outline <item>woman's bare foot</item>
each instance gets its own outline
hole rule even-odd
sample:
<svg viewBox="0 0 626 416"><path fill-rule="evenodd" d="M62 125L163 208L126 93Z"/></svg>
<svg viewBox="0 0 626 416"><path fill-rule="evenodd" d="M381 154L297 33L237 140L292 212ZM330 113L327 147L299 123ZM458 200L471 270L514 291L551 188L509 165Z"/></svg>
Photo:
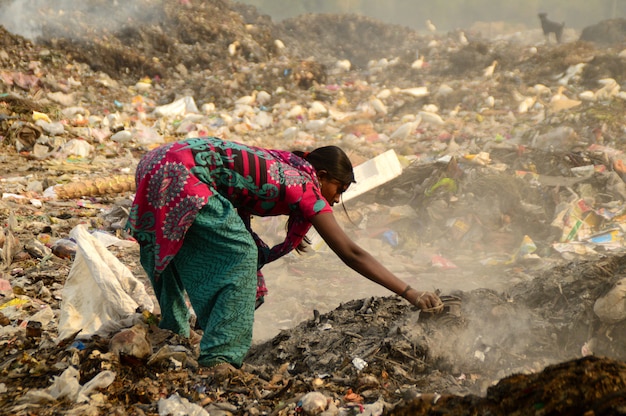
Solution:
<svg viewBox="0 0 626 416"><path fill-rule="evenodd" d="M192 346L198 345L201 342L202 336L203 335L199 334L193 330L190 330L189 341Z"/></svg>

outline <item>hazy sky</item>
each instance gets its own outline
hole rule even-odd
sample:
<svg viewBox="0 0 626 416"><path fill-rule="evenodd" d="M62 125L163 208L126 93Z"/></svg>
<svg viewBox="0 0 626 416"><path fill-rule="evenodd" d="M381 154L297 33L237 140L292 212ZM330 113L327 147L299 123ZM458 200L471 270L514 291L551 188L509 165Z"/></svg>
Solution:
<svg viewBox="0 0 626 416"><path fill-rule="evenodd" d="M334 13L339 12L358 12L386 22L399 24L417 29L425 29L425 20L430 19L435 22L438 28L445 31L460 28L467 29L475 22L503 21L518 25L523 24L531 28L539 25L537 13L546 12L551 19L560 22L566 21L566 26L580 30L587 26L593 25L602 20L617 17L626 17L626 0L526 0L519 2L492 0L432 0L428 2L420 2L412 0L297 0L243 0L240 2L254 5L265 14L269 14L275 20L281 20L301 13L314 12Z"/></svg>

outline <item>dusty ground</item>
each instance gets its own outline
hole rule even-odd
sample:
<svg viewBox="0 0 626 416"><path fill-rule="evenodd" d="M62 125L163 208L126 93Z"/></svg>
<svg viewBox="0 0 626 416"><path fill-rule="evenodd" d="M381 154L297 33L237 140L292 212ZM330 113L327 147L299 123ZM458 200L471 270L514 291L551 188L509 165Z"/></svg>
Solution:
<svg viewBox="0 0 626 416"><path fill-rule="evenodd" d="M563 45L546 45L537 28L529 30L525 44L515 38L487 39L468 31L469 45L458 44L459 33L425 35L357 16L307 15L277 24L248 7L227 2L137 1L111 10L108 2L91 0L61 14L52 3L36 12L43 36L31 41L5 31L0 38L0 110L2 201L2 288L0 302L0 414L168 414L162 401L179 395L212 414L317 414L304 394L320 391L326 414L496 415L623 414L625 371L623 296L616 294L608 317L593 309L625 276L626 258L621 246L591 245L582 233L562 246L564 230L555 219L565 206L582 201L593 208L581 228L591 233L621 229L626 188L618 161L624 148L624 99L609 95L560 111L551 106L551 97L564 85L569 96L600 88L599 80L612 78L623 84L626 60L620 57L619 21L585 31L584 42L571 38ZM57 245L79 223L126 238L123 226L133 184L108 179L131 176L137 160L154 142L112 139L118 131L136 132L142 123L150 124L166 142L191 134L213 134L266 146L309 148L321 142L338 143L360 162L393 147L406 164L403 175L350 203L350 221L338 214L346 229L401 276L417 276L457 300L445 315L429 319L395 296L356 296L325 313L306 302L318 296L319 282L287 298L306 305L306 316L266 342L254 344L242 371L220 383L197 373L189 341L153 327L157 316L143 314L152 350L151 360L115 360L109 353L109 336L56 340L56 318L49 318L40 332L33 315L49 308L57 318L64 284L73 261ZM50 385L69 368L79 369L77 382L84 385L109 370L116 378L83 401L68 393L50 401ZM156 117L148 111L184 96L193 96L204 117ZM258 120L234 102L256 91L273 92L262 111L271 114L272 125L260 130ZM294 274L305 275L320 267L318 255L286 260L276 291ZM393 138L397 128L434 104L445 122L426 119L403 139ZM329 258L324 261L332 287L349 287L349 272ZM111 247L111 251L137 276L142 277L136 248ZM315 100L336 111L332 115L288 114L298 105L309 106ZM94 147L86 158L63 149L74 138ZM35 123L35 111L61 123L63 133L52 133L49 126ZM389 90L385 112L369 110L365 103ZM392 229L401 243L388 245L379 236ZM429 87L430 94L418 96L399 91L420 86ZM459 289L447 283L474 280L480 288ZM473 163L478 152L489 152L490 162ZM498 62L493 78L482 73L494 60ZM45 197L44 189L57 184L57 198ZM575 169L592 165L593 174L580 177ZM586 64L564 84L571 66ZM324 126L315 131L307 122L327 119ZM524 97L534 99L529 111L520 110ZM339 59L351 60L350 71L336 66ZM422 55L427 64L417 70L410 66ZM547 85L548 93L529 91L538 84ZM105 179L102 187L88 187L87 182ZM525 238L531 238L535 248L526 253ZM286 133L292 126L301 129L295 136ZM180 404L187 414L200 410Z"/></svg>

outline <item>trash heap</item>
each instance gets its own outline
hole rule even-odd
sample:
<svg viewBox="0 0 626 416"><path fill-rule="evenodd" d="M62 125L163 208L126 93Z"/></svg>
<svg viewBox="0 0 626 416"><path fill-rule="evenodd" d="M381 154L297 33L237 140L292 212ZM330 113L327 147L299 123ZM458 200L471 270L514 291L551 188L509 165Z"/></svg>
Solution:
<svg viewBox="0 0 626 416"><path fill-rule="evenodd" d="M39 37L29 40L0 27L0 203L2 266L0 285L0 414L18 414L328 414L515 414L579 414L595 408L596 414L616 414L623 392L624 250L626 184L624 130L626 54L618 44L596 43L591 29L583 41L570 29L560 45L545 44L539 28L490 40L477 33L422 33L355 15L307 15L276 23L253 8L229 1L136 0L126 6L91 0L68 10L50 2L35 12ZM317 240L307 256L289 256L274 270L276 293L285 303L262 316L269 322L281 320L277 311L293 311L287 327L269 340L254 345L243 371L220 384L198 374L194 344L156 326L158 315L134 243L123 230L134 191L134 168L145 151L174 140L209 135L266 147L307 150L330 143L343 147L358 167L391 150L401 171L375 185L345 201L347 215L338 208L336 216L350 235L397 274L459 300L458 307L439 318L427 319L400 298L353 289L338 307L320 293L319 279L298 280L298 291L288 289L295 276L314 276L323 260L327 288L353 288L355 277ZM278 240L283 225L274 220L254 219L261 233ZM10 2L0 2L5 13L17 13ZM588 376L584 384L572 375Z"/></svg>

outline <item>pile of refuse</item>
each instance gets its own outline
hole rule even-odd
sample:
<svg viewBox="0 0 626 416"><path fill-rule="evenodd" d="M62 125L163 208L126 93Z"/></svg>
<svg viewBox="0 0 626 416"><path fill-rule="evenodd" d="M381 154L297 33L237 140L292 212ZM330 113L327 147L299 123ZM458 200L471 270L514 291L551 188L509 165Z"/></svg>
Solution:
<svg viewBox="0 0 626 416"><path fill-rule="evenodd" d="M0 414L322 414L584 414L617 414L623 401L625 296L626 164L624 133L626 54L623 43L594 42L594 30L587 30L583 41L570 30L560 45L545 43L539 27L491 40L471 31L425 34L355 15L306 15L276 23L251 7L228 1L136 0L126 5L90 0L68 10L52 0L37 11L37 37L29 39L0 27L0 242L2 266L0 288ZM259 322L281 323L268 338L255 343L242 370L220 384L197 372L195 344L157 327L158 309L139 261L138 246L123 230L134 191L134 169L147 150L178 139L208 135L270 148L309 150L332 143L346 150L357 169L357 186L351 188L335 215L348 233L397 275L441 292L453 304L442 317L429 318L397 297L354 284L357 278L316 238L307 255L290 255L268 270L280 301L270 302L258 311ZM269 240L281 238L283 223L255 217L255 227ZM348 297L340 302L319 290L322 277L325 286ZM0 10L20 16L14 2L1 1Z"/></svg>

